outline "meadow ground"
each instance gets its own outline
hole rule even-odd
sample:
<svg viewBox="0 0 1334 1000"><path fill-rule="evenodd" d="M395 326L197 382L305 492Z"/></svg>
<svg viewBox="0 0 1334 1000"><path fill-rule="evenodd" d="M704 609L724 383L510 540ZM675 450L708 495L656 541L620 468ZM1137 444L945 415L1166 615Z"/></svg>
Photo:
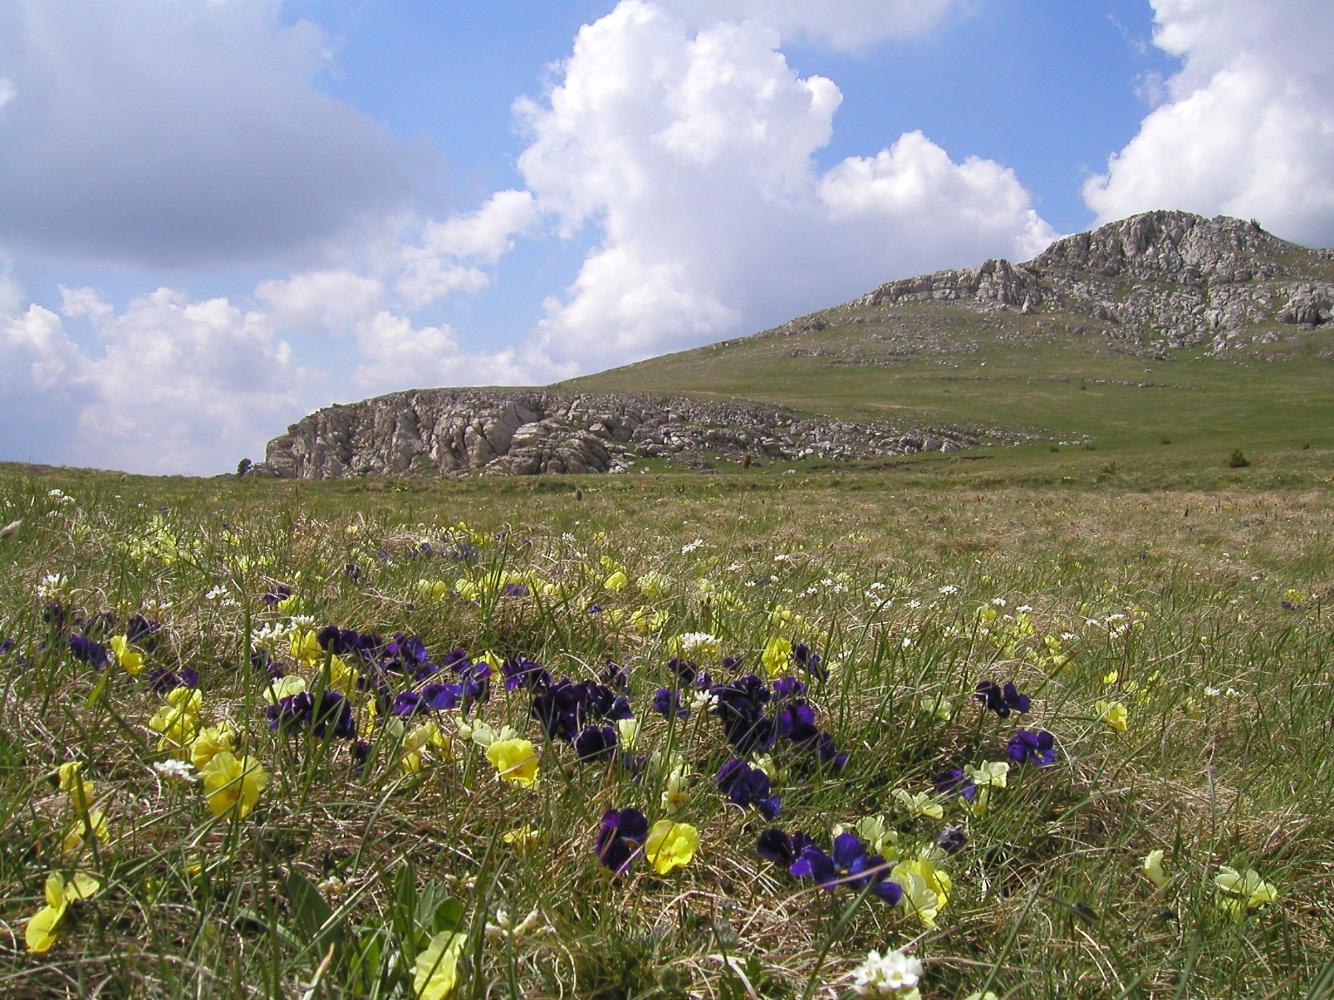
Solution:
<svg viewBox="0 0 1334 1000"><path fill-rule="evenodd" d="M1120 451L1032 448L913 459L865 469L763 468L712 476L652 474L575 479L309 483L162 479L0 468L0 523L21 521L0 546L0 746L0 986L14 996L838 997L869 989L868 952L880 952L883 997L1325 997L1333 994L1334 551L1329 534L1333 456L1325 444L1250 449L1251 466L1232 468L1219 440L1185 449L1144 441Z"/></svg>

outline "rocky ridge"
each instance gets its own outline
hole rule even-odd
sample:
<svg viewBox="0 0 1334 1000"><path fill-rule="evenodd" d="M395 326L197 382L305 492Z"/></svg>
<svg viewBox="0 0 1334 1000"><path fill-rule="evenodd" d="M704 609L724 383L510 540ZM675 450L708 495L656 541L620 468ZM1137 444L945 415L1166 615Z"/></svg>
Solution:
<svg viewBox="0 0 1334 1000"><path fill-rule="evenodd" d="M816 458L839 460L875 458L924 451L949 451L975 444L978 438L953 431L904 432L885 424L808 419L783 408L760 404L632 394L590 394L547 389L421 389L395 393L352 404L327 407L304 418L268 444L265 462L251 467L251 473L286 478L321 479L374 475L461 474L479 470L486 474L626 472L642 458L666 458L688 466L707 467L709 459L770 461Z"/></svg>
<svg viewBox="0 0 1334 1000"><path fill-rule="evenodd" d="M1272 236L1255 223L1224 217L1212 219L1178 211L1153 211L1058 240L1036 258L1016 265L1004 260L989 260L979 266L890 281L850 304L850 308L933 301L961 302L983 311L1016 310L1021 313L1054 313L1094 321L1110 339L1132 350L1152 354L1205 345L1211 354L1254 343L1270 343L1297 328L1334 327L1334 251L1303 248Z"/></svg>

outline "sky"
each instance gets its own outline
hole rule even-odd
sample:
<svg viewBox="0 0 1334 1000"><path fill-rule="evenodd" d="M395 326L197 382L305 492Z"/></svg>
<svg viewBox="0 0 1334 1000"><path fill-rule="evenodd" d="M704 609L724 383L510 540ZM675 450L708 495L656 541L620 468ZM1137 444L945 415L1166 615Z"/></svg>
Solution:
<svg viewBox="0 0 1334 1000"><path fill-rule="evenodd" d="M893 278L1000 257L1027 260L1059 236L1157 207L1257 219L1274 234L1306 245L1334 247L1334 7L1328 0L504 0L486 3L421 0L0 0L0 458L165 474L225 473L312 409L402 389L444 385L541 384L747 333L847 300Z"/></svg>

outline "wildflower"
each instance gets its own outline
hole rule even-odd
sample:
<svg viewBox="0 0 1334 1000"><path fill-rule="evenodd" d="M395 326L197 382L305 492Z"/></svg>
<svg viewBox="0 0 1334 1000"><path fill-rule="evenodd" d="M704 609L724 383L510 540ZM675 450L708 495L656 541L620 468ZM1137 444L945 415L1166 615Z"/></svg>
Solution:
<svg viewBox="0 0 1334 1000"><path fill-rule="evenodd" d="M179 687L167 692L166 701L149 721L149 727L161 735L157 750L167 751L184 761L190 757L190 747L195 738L198 727L199 714L203 697L197 689Z"/></svg>
<svg viewBox="0 0 1334 1000"><path fill-rule="evenodd" d="M1164 871L1162 865L1164 854L1163 849L1156 849L1149 852L1143 859L1141 863L1141 872L1156 886L1160 887L1166 884L1168 877Z"/></svg>
<svg viewBox="0 0 1334 1000"><path fill-rule="evenodd" d="M274 706L286 699L305 691L307 687L305 679L296 675L275 677L265 689L265 698Z"/></svg>
<svg viewBox="0 0 1334 1000"><path fill-rule="evenodd" d="M967 844L968 838L966 834L961 828L954 826L946 826L936 838L935 846L947 854L956 854Z"/></svg>
<svg viewBox="0 0 1334 1000"><path fill-rule="evenodd" d="M191 762L196 769L202 770L216 754L225 750L230 751L235 749L239 733L229 724L224 722L216 725L203 727L198 733L191 747L190 756Z"/></svg>
<svg viewBox="0 0 1334 1000"><path fill-rule="evenodd" d="M684 764L677 764L668 773L660 799L660 803L663 810L670 813L679 810L688 800L688 784L690 775Z"/></svg>
<svg viewBox="0 0 1334 1000"><path fill-rule="evenodd" d="M770 779L764 771L749 765L738 757L723 763L715 779L720 790L735 804L743 808L754 806L766 819L774 820L780 812L779 796L771 793Z"/></svg>
<svg viewBox="0 0 1334 1000"><path fill-rule="evenodd" d="M291 657L306 667L311 667L319 663L325 654L320 644L317 633L313 630L298 630L292 634L289 643L289 649Z"/></svg>
<svg viewBox="0 0 1334 1000"><path fill-rule="evenodd" d="M912 816L922 816L937 819L943 818L943 807L926 792L912 793L902 788L894 790L893 796Z"/></svg>
<svg viewBox="0 0 1334 1000"><path fill-rule="evenodd" d="M642 722L637 719L629 718L616 720L616 726L619 745L627 751L632 751L637 743L642 726Z"/></svg>
<svg viewBox="0 0 1334 1000"><path fill-rule="evenodd" d="M669 640L668 647L672 654L679 657L700 660L715 658L720 654L721 640L715 635L705 632L691 632L678 635Z"/></svg>
<svg viewBox="0 0 1334 1000"><path fill-rule="evenodd" d="M916 859L900 862L894 866L890 876L902 887L902 898L905 909L915 914L922 925L928 928L934 928L936 918L946 905L953 884L947 874L932 863L928 858L919 855Z"/></svg>
<svg viewBox="0 0 1334 1000"><path fill-rule="evenodd" d="M443 931L434 935L425 949L417 955L414 965L413 992L415 1000L443 1000L452 990L457 983L459 958L467 941L467 934L459 932Z"/></svg>
<svg viewBox="0 0 1334 1000"><path fill-rule="evenodd" d="M972 802L977 795L978 790L973 780L967 776L963 770L953 769L936 777L933 782L936 792L940 794L962 797L966 802Z"/></svg>
<svg viewBox="0 0 1334 1000"><path fill-rule="evenodd" d="M623 571L617 570L608 576L603 582L603 588L610 593L617 593L624 589L628 583L628 579L626 575Z"/></svg>
<svg viewBox="0 0 1334 1000"><path fill-rule="evenodd" d="M536 843L539 838L539 833L537 829L529 825L525 825L511 830L502 835L502 842L517 848L526 848Z"/></svg>
<svg viewBox="0 0 1334 1000"><path fill-rule="evenodd" d="M116 664L132 676L138 676L144 665L144 658L142 654L131 647L129 640L126 635L117 635L110 638L108 642L111 648Z"/></svg>
<svg viewBox="0 0 1334 1000"><path fill-rule="evenodd" d="M671 579L662 573L655 571L648 571L637 579L636 585L643 596L650 600L654 600L662 596L671 585Z"/></svg>
<svg viewBox="0 0 1334 1000"><path fill-rule="evenodd" d="M644 853L658 874L666 874L678 867L683 867L690 863L699 845L699 833L693 825L665 819L655 822L644 843Z"/></svg>
<svg viewBox="0 0 1334 1000"><path fill-rule="evenodd" d="M153 769L160 775L168 779L191 783L197 781L199 777L190 764L175 758L152 763Z"/></svg>
<svg viewBox="0 0 1334 1000"><path fill-rule="evenodd" d="M939 594L947 596L959 593L959 586L951 584L942 585L938 590Z"/></svg>
<svg viewBox="0 0 1334 1000"><path fill-rule="evenodd" d="M772 828L760 833L756 848L758 855L784 867L790 869L807 846L813 846L813 840L800 830L790 835L778 828Z"/></svg>
<svg viewBox="0 0 1334 1000"><path fill-rule="evenodd" d="M1012 763L1019 765L1030 762L1042 766L1053 763L1055 759L1054 739L1051 733L1043 731L1034 731L1019 727L1007 743L1007 755Z"/></svg>
<svg viewBox="0 0 1334 1000"><path fill-rule="evenodd" d="M78 819L67 831L62 843L62 848L66 854L77 855L90 837L97 843L106 843L110 836L109 825L103 812L97 809L89 809L77 813Z"/></svg>
<svg viewBox="0 0 1334 1000"><path fill-rule="evenodd" d="M1128 728L1128 711L1124 703L1099 700L1096 704L1096 710L1099 714L1099 720L1106 724L1110 728L1119 732L1126 732Z"/></svg>
<svg viewBox="0 0 1334 1000"><path fill-rule="evenodd" d="M1229 866L1221 866L1214 880L1219 893L1218 904L1223 910L1239 920L1249 911L1275 902L1278 897L1277 889L1271 884L1264 881L1255 869L1246 869L1243 873Z"/></svg>
<svg viewBox="0 0 1334 1000"><path fill-rule="evenodd" d="M602 817L595 843L595 851L601 864L618 875L625 872L647 838L649 831L647 820L637 809L629 808L622 810L608 810Z"/></svg>
<svg viewBox="0 0 1334 1000"><path fill-rule="evenodd" d="M855 996L875 998L897 997L901 1000L914 1000L921 995L916 987L924 971L921 961L898 950L890 951L883 955L873 949L867 954L866 958L852 973L852 991Z"/></svg>
<svg viewBox="0 0 1334 1000"><path fill-rule="evenodd" d="M257 760L247 755L238 759L230 750L217 752L201 772L208 807L216 818L235 811L238 819L243 819L252 811L268 781L267 774Z"/></svg>
<svg viewBox="0 0 1334 1000"><path fill-rule="evenodd" d="M682 720L688 718L690 711L681 701L679 692L674 689L664 688L657 688L652 701L652 709L667 718L673 715Z"/></svg>
<svg viewBox="0 0 1334 1000"><path fill-rule="evenodd" d="M492 742L486 749L487 757L498 773L498 778L515 783L524 788L529 788L537 781L538 771L538 759L532 743L525 739L511 738Z"/></svg>
<svg viewBox="0 0 1334 1000"><path fill-rule="evenodd" d="M1007 718L1012 711L1022 714L1029 711L1031 700L1028 695L1019 693L1013 682L1007 682L1002 688L993 681L985 680L978 684L974 695L975 699L984 704L985 708L993 711L1001 718Z"/></svg>
<svg viewBox="0 0 1334 1000"><path fill-rule="evenodd" d="M854 833L872 854L897 854L898 832L891 827L883 815L870 815L864 817L850 828L840 824L834 826L833 833L835 837L847 832Z"/></svg>
<svg viewBox="0 0 1334 1000"><path fill-rule="evenodd" d="M965 773L978 788L991 787L1005 788L1007 784L1007 776L1011 765L1005 761L984 762L978 767L968 767L964 769Z"/></svg>
<svg viewBox="0 0 1334 1000"><path fill-rule="evenodd" d="M587 726L574 739L574 747L579 760L584 761L604 760L612 758L615 754L618 743L618 734L616 728L608 725L602 726Z"/></svg>
<svg viewBox="0 0 1334 1000"><path fill-rule="evenodd" d="M100 886L96 879L86 874L77 873L67 882L61 873L51 872L46 879L44 889L45 905L29 920L25 932L25 941L29 951L35 953L45 952L53 946L63 926L70 904L90 897L98 891Z"/></svg>
<svg viewBox="0 0 1334 1000"><path fill-rule="evenodd" d="M882 857L870 854L860 840L849 832L834 837L832 854L827 854L810 842L803 847L788 871L794 876L815 878L816 884L831 890L840 884L846 884L857 891L869 888L877 897L892 905L897 904L902 896L902 888L896 881L881 878L888 866Z"/></svg>
<svg viewBox="0 0 1334 1000"><path fill-rule="evenodd" d="M681 554L688 554L698 549L704 545L704 542L702 538L696 538L692 542L684 544L681 548Z"/></svg>

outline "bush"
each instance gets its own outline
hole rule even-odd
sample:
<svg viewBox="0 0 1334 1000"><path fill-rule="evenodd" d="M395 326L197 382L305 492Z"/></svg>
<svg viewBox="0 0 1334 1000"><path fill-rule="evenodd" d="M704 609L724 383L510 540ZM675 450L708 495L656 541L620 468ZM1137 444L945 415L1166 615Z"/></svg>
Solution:
<svg viewBox="0 0 1334 1000"><path fill-rule="evenodd" d="M1248 467L1251 463L1246 457L1241 449L1234 449L1229 458L1229 466L1232 468L1241 468Z"/></svg>

